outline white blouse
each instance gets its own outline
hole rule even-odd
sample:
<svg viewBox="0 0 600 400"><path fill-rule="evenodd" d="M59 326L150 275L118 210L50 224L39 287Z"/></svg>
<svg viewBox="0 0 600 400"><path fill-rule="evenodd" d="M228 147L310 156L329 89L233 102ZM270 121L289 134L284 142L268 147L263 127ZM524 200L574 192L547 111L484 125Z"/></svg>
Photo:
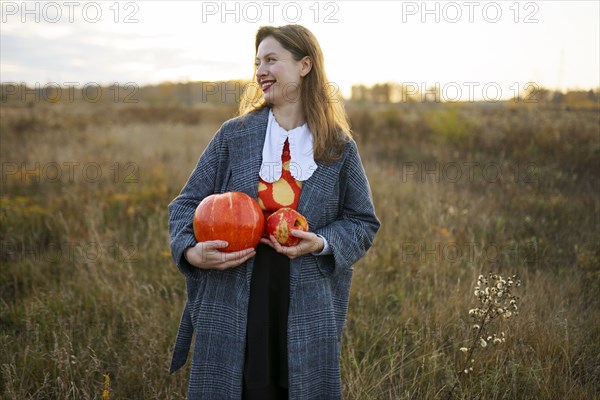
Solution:
<svg viewBox="0 0 600 400"><path fill-rule="evenodd" d="M318 166L314 160L313 151L313 136L306 123L300 126L287 131L279 125L274 116L272 110L269 110L268 122L263 150L263 154L262 163L259 175L265 181L271 183L278 181L282 175L282 166L281 160L286 138L289 142L290 156L290 173L297 181L304 181L310 178ZM327 239L321 235L317 235L324 240L324 249L320 252L312 252L315 256L332 254L332 250L329 245Z"/></svg>
<svg viewBox="0 0 600 400"><path fill-rule="evenodd" d="M265 140L263 148L262 161L260 172L260 177L265 181L271 183L275 182L281 178L282 172L282 166L281 159L285 140L288 139L290 152L290 173L297 181L304 181L310 178L314 172L318 167L314 160L313 151L313 136L306 123L300 126L287 131L279 125L274 116L271 109L269 113Z"/></svg>

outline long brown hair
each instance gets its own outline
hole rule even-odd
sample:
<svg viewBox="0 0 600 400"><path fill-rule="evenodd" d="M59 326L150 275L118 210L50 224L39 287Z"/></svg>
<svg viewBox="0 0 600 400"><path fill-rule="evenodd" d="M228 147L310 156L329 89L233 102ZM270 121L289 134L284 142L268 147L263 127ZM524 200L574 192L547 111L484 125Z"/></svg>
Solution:
<svg viewBox="0 0 600 400"><path fill-rule="evenodd" d="M347 116L340 96L336 94L337 87L328 81L325 71L323 53L315 36L307 29L300 25L292 24L279 27L267 26L260 27L256 34L255 45L255 54L257 54L259 45L265 38L270 36L276 39L286 50L290 51L297 62L308 55L312 62L312 69L302 80L300 91L300 98L308 127L313 135L314 158L319 162L328 163L341 157L343 146L352 136ZM239 106L239 115L244 115L267 106L263 93L258 84L250 84L246 87ZM253 77L257 74L255 65Z"/></svg>

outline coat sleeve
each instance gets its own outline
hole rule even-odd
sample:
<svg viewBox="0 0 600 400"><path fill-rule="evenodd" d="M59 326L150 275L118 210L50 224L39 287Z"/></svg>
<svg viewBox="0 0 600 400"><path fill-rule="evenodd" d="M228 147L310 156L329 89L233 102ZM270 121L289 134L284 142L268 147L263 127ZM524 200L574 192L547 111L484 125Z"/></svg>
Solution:
<svg viewBox="0 0 600 400"><path fill-rule="evenodd" d="M354 139L347 144L349 148L342 168L340 172L340 192L341 202L340 206L341 212L337 220L315 231L315 233L321 235L326 238L333 254L316 257L321 268L326 270L327 261L331 264L331 257L333 257L334 273L343 271L349 268L361 258L371 246L375 236L380 226L380 222L375 213L371 190Z"/></svg>
<svg viewBox="0 0 600 400"><path fill-rule="evenodd" d="M184 256L184 252L188 247L193 246L197 243L193 231L193 215L198 204L206 197L217 192L223 177L223 172L227 170L227 149L222 126L214 136L200 157L195 168L178 196L168 205L169 215L169 227L171 254L180 271L188 278L194 279L199 277L204 271L189 264Z"/></svg>

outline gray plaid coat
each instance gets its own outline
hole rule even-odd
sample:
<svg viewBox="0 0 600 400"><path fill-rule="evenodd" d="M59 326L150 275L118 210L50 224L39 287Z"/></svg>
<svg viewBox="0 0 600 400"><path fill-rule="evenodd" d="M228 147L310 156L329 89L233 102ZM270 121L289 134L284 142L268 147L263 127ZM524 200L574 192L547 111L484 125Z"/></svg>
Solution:
<svg viewBox="0 0 600 400"><path fill-rule="evenodd" d="M198 269L190 265L183 256L184 249L195 244L192 223L195 208L204 197L214 193L241 191L257 199L259 173L268 118L268 107L243 117L225 121L203 153L182 191L169 205L170 221L170 241L173 258L186 279L187 301L182 317L171 364L171 373L177 370L186 363L194 332L193 356L189 380L188 395L190 399L241 399L246 331L247 310L254 257L238 267L224 271ZM347 310L352 273L352 265L364 255L371 245L380 225L375 213L368 181L354 140L346 142L342 159L328 165L317 163L318 167L310 178L303 183L298 211L306 217L311 231L326 237L333 254L318 256L305 254L290 261L290 296L288 325L289 399L341 399L340 360L340 345Z"/></svg>

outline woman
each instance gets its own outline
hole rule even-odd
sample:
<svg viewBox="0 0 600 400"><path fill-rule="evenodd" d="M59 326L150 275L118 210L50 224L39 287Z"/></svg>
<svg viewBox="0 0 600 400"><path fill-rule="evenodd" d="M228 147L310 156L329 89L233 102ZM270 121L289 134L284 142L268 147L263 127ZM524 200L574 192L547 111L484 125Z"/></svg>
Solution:
<svg viewBox="0 0 600 400"><path fill-rule="evenodd" d="M370 247L380 224L375 214L368 182L342 106L329 90L320 46L310 31L298 24L279 27L260 27L256 36L255 85L249 85L240 105L240 116L224 123L200 157L197 166L179 195L169 206L171 247L174 260L186 279L187 297L171 365L171 373L185 364L194 331L195 337L188 392L189 399L341 399L340 344L346 315L353 265ZM227 243L220 241L195 243L192 225L194 209L208 194L241 191L258 200L266 215L283 206L295 208L308 219L310 232L292 231L301 241L297 246L283 247L272 237L263 237L257 247L233 253L219 252Z"/></svg>

